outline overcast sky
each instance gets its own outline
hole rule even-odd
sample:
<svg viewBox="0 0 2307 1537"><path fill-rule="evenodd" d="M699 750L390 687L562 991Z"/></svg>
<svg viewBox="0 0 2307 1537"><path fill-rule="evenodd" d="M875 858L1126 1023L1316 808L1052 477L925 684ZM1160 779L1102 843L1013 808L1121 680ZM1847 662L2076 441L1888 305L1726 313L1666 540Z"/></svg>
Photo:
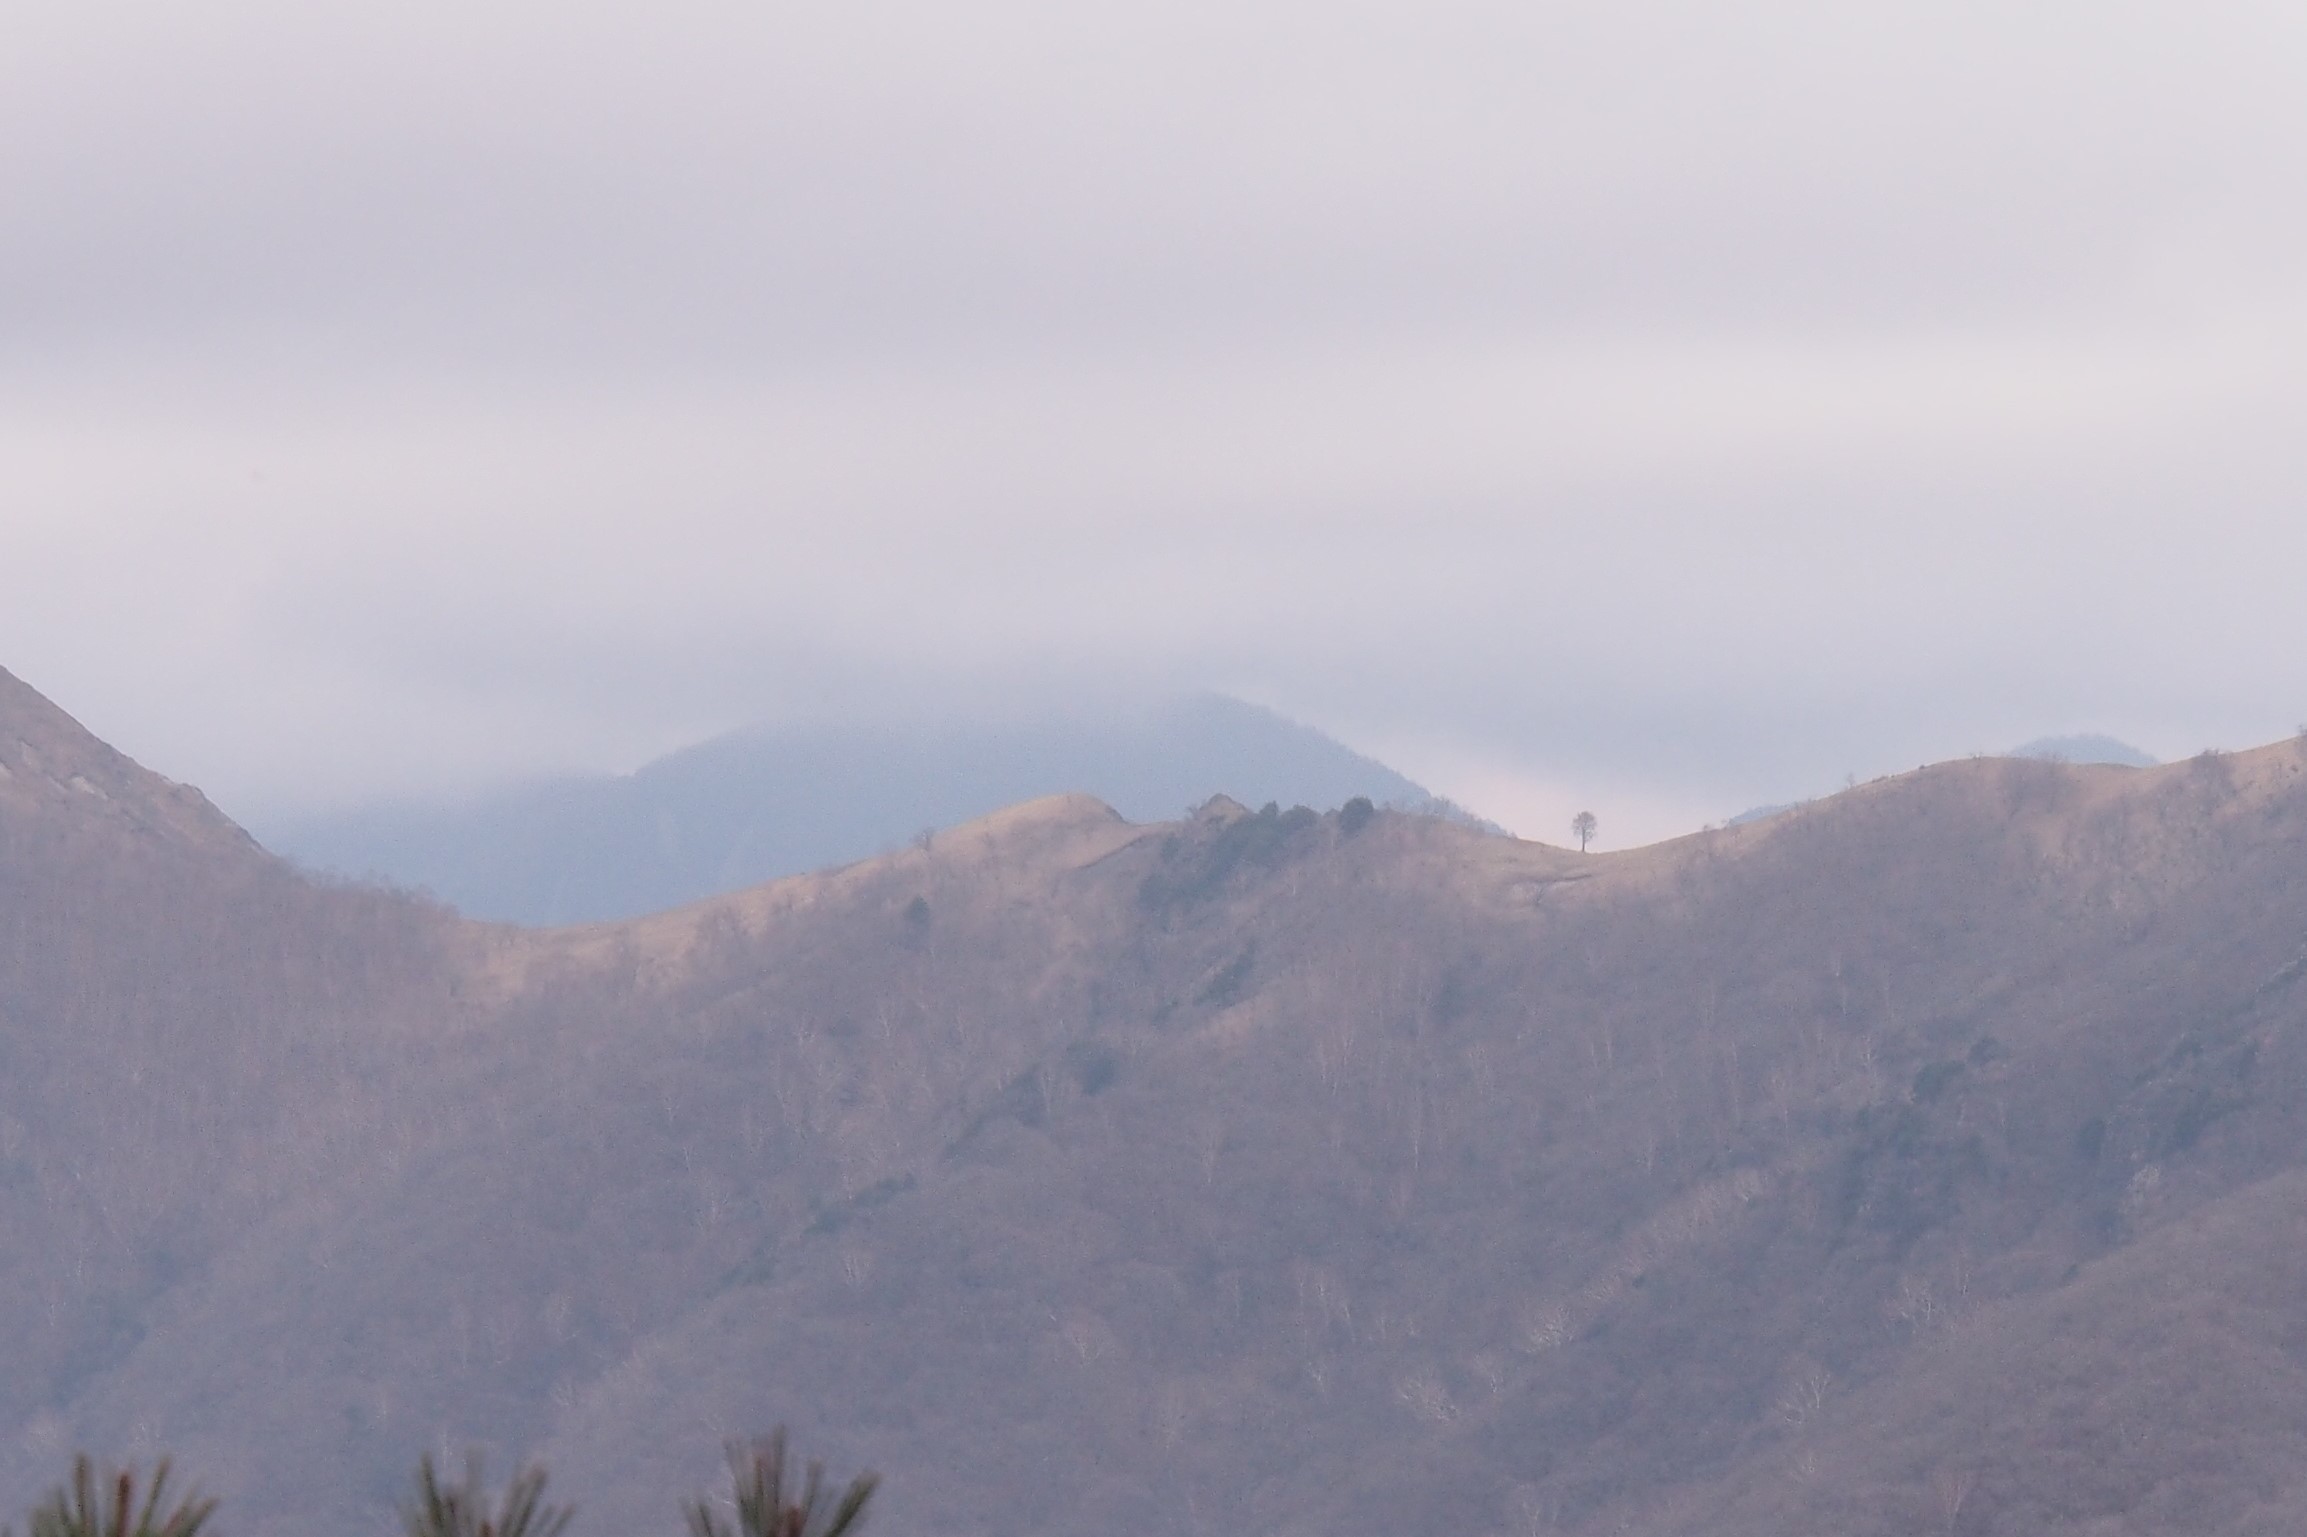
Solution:
<svg viewBox="0 0 2307 1537"><path fill-rule="evenodd" d="M563 3L11 0L0 55L0 660L124 748L250 819L556 767L616 768L753 718L1028 709L1210 686L1280 707L1529 833L1592 805L1618 845L1882 772L2062 730L2109 730L2163 756L2272 739L2307 719L2307 10L2267 4L1306 3Z"/></svg>

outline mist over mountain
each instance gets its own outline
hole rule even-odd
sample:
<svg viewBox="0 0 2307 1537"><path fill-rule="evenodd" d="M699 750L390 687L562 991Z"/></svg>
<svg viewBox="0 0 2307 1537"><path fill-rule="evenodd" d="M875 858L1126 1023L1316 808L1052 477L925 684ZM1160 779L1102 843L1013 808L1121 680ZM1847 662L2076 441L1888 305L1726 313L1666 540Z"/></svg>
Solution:
<svg viewBox="0 0 2307 1537"><path fill-rule="evenodd" d="M735 733L667 755L629 775L555 779L515 785L463 804L371 806L266 830L267 845L312 868L421 888L475 917L545 925L636 916L774 878L839 865L896 847L920 834L1044 795L1091 793L1135 821L1165 820L1220 793L1242 802L1334 808L1357 796L1408 809L1435 809L1436 798L1404 776L1270 710L1220 696L1199 696L1133 718L1037 720L997 724L763 728Z"/></svg>
<svg viewBox="0 0 2307 1537"><path fill-rule="evenodd" d="M0 680L0 1504L24 1508L73 1450L179 1457L241 1535L387 1529L418 1452L484 1444L498 1470L541 1455L587 1531L678 1530L677 1500L712 1484L721 1440L785 1421L809 1452L887 1475L879 1533L1571 1532L1732 1537L2296 1532L2307 1517L2307 748L2296 742L2141 771L2023 759L1968 759L1865 785L1762 821L1626 853L1582 855L1418 815L1243 811L1138 825L1084 795L1021 805L832 873L794 877L634 922L541 932L467 922L414 896L314 882L257 848L194 794L126 762L4 673Z"/></svg>
<svg viewBox="0 0 2307 1537"><path fill-rule="evenodd" d="M2076 764L2140 768L2157 766L2158 760L2138 748L2106 734L2086 733L2039 737L2010 750L2008 757ZM1758 805L1728 818L1726 826L1738 826L1767 819L1813 802L1806 800Z"/></svg>
<svg viewBox="0 0 2307 1537"><path fill-rule="evenodd" d="M2155 766L2158 760L2137 747L2108 735L2096 733L2041 737L2013 749L2010 756L2047 759L2082 764L2098 764L2142 768Z"/></svg>

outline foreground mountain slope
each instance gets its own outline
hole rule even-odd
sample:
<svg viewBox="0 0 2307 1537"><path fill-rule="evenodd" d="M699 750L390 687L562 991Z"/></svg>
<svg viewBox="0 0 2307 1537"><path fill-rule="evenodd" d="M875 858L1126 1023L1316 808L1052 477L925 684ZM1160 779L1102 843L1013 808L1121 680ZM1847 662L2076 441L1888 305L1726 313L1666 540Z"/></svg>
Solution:
<svg viewBox="0 0 2307 1537"><path fill-rule="evenodd" d="M400 898L318 889L266 855L195 792L149 773L110 750L14 677L0 672L0 1297L0 1415L12 1444L50 1455L66 1437L70 1407L133 1350L167 1300L305 1182L328 1179L366 1152L367 1117L399 1090L402 1041L453 1018L459 932L449 917Z"/></svg>
<svg viewBox="0 0 2307 1537"><path fill-rule="evenodd" d="M461 806L372 806L267 830L269 845L313 868L377 877L430 891L472 916L538 925L629 917L899 847L920 834L1051 793L1091 792L1138 820L1163 820L1220 792L1246 801L1335 807L1356 796L1417 808L1433 802L1421 786L1311 729L1239 700L1206 696L1176 702L1140 718L1029 721L985 726L784 727L739 732L674 753L625 776L550 780L510 787Z"/></svg>
<svg viewBox="0 0 2307 1537"><path fill-rule="evenodd" d="M2307 1178L2294 1170L2265 1179L2142 1233L2057 1288L1993 1300L1953 1298L1921 1326L1922 1348L1894 1374L1837 1398L1776 1457L1757 1459L1689 1506L1706 1519L1659 1522L1659 1529L1876 1533L1943 1531L2293 1532L2299 1529L2307 1462L2307 1340L2302 1336L2299 1276L2307 1269Z"/></svg>
<svg viewBox="0 0 2307 1537"><path fill-rule="evenodd" d="M1048 1489L1047 1524L1194 1526L1169 1497L1184 1489L1277 1530L1489 1529L1519 1518L1668 1530L1845 1531L1860 1506L1899 1531L1941 1471L1905 1427L1843 1423L1851 1404L1908 1402L1974 1309L2007 1306L2042 1330L2032 1366L2104 1331L2109 1259L2168 1284L2158 1228L2295 1159L2301 1064L2266 1035L2288 1031L2301 932L2293 755L2142 783L2022 765L1959 766L1854 797L1773 840L1656 852L1573 883L1574 857L1467 843L1428 824L1325 850L1202 913L1164 912L1188 989L1094 1095L1053 1078L779 1275L732 1294L606 1384L608 1412L561 1435L569 1466L617 1466L616 1430L640 1405L742 1423L801 1381L835 1424L897 1425L860 1446L888 1460L965 1443L968 1467L929 1483L942 1530L998 1530L1019 1488ZM2074 1446L1999 1442L1984 1416L1941 1448L1948 1467L1998 1448L2009 1472L1979 1488L1975 1530L2077 1528L2123 1506L2062 1499ZM2254 1450L2217 1403L2176 1398L2131 1431L2122 1480L2167 1483L2207 1439L2237 1444L2228 1484L2287 1492L2286 1423ZM2041 1417L2062 1390L1999 1349L1976 1357L1978 1401ZM1751 1527L1727 1528L1707 1487L1720 1477L1775 1478L1802 1497L1759 1499ZM2159 1403L2169 1352L2088 1390ZM1191 1004L1256 944L1241 998ZM650 1452L597 1496L672 1481ZM2285 1402L2245 1372L2229 1403ZM2101 1350L2075 1354L2079 1374L2124 1365ZM1840 1457L1805 1441L1843 1422ZM2142 1508L2129 1530L2173 1529Z"/></svg>
<svg viewBox="0 0 2307 1537"><path fill-rule="evenodd" d="M185 911L90 886L54 915L9 865L0 913L98 936L88 954L201 998L200 1051L167 1059L186 1128L239 1137L190 1181L57 1122L23 1134L34 1156L115 1182L102 1205L39 1202L56 1280L6 1309L11 1362L58 1350L57 1318L114 1318L105 1346L16 1390L0 1486L28 1498L70 1444L179 1450L247 1533L382 1523L417 1450L470 1442L547 1455L590 1530L673 1528L675 1498L707 1484L723 1437L782 1420L835 1461L887 1472L886 1532L1204 1531L2248 1532L2298 1529L2303 1299L2293 1294L2307 1098L2307 797L2295 744L2147 771L1982 759L1879 782L1766 822L1621 855L1580 856L1419 817L1249 813L1221 802L1186 822L1136 827L1082 797L1035 803L846 870L785 881L635 922L537 933L462 925L401 898L307 888L252 852L193 861L213 956L184 954ZM65 964L12 995L10 1050L165 1049L76 1002ZM20 842L86 812L67 799L0 822ZM12 1116L41 1096L9 1078L0 1096ZM103 1310L64 1283L105 1280Z"/></svg>

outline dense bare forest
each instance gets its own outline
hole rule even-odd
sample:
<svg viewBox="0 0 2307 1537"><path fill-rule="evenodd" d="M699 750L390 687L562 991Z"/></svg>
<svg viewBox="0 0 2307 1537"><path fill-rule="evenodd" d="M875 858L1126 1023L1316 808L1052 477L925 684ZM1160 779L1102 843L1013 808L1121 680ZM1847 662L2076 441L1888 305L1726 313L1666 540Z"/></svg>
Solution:
<svg viewBox="0 0 2307 1537"><path fill-rule="evenodd" d="M2307 788L2296 743L2150 770L1966 760L1867 785L1779 817L1627 854L1581 856L1428 818L1211 807L1184 823L1136 827L1081 797L1032 803L867 863L617 925L535 932L476 925L408 896L303 881L197 798L117 757L4 673L0 682L0 1491L23 1509L73 1452L175 1456L222 1500L220 1531L384 1528L421 1451L544 1457L586 1531L677 1529L679 1498L713 1482L722 1442L782 1422L836 1465L882 1469L882 1532L1955 1534L2296 1532L2307 1517Z"/></svg>

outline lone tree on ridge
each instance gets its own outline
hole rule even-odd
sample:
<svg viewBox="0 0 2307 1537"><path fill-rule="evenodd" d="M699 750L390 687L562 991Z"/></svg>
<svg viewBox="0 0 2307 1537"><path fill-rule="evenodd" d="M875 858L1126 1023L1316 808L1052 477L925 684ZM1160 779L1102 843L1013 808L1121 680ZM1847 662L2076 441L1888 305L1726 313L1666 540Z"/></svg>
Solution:
<svg viewBox="0 0 2307 1537"><path fill-rule="evenodd" d="M1573 817L1570 824L1570 829L1579 842L1580 853L1586 852L1589 843L1598 828L1598 820L1591 811L1582 810Z"/></svg>

